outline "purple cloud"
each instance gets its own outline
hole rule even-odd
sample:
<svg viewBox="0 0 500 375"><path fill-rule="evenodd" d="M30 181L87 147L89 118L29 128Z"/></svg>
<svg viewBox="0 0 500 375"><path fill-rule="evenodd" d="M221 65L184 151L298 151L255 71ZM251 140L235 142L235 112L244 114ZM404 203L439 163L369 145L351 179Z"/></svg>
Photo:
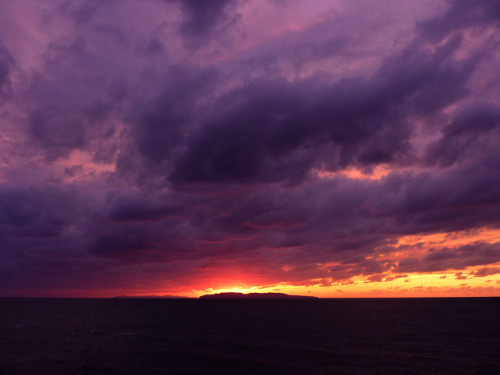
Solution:
<svg viewBox="0 0 500 375"><path fill-rule="evenodd" d="M500 117L498 81L499 7L496 1L390 1L383 5L365 0L329 2L231 1L126 0L121 2L59 1L47 4L24 0L0 4L0 260L0 294L79 290L129 290L133 292L208 288L212 275L240 274L259 285L313 285L354 284L353 277L375 282L411 277L411 273L453 272L459 280L469 274L478 277L496 275L500 259L497 240L462 238L462 244L399 244L401 237L500 229L499 153Z"/></svg>

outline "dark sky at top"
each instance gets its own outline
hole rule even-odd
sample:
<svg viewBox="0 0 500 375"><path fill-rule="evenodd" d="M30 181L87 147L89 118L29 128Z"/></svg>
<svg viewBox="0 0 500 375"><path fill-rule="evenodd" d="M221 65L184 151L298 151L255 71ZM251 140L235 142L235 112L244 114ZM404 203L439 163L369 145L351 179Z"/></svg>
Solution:
<svg viewBox="0 0 500 375"><path fill-rule="evenodd" d="M24 0L0 2L0 295L112 295L116 293L186 294L238 285L277 289L279 285L319 287L337 292L342 285L373 283L429 274L451 282L441 292L451 291L456 280L472 281L475 290L498 295L500 268L500 2L495 0L404 1L202 0L46 1Z"/></svg>

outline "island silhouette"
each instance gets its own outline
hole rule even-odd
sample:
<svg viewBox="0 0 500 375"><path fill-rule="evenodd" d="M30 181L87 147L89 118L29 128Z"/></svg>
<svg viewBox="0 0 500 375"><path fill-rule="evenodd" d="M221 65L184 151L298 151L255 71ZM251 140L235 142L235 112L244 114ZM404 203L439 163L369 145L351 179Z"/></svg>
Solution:
<svg viewBox="0 0 500 375"><path fill-rule="evenodd" d="M310 296L294 295L290 295L283 293L250 293L246 294L237 292L224 292L226 293L209 294L203 295L198 298L201 299L261 299L318 299L318 297Z"/></svg>

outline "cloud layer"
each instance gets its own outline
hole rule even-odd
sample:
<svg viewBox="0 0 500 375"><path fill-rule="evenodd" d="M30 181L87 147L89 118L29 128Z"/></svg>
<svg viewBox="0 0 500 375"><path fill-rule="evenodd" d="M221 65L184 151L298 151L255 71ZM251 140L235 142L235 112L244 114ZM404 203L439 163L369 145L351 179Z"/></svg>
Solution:
<svg viewBox="0 0 500 375"><path fill-rule="evenodd" d="M407 281L414 275L446 273L476 280L497 277L500 259L500 235L486 238L482 233L500 233L500 95L497 68L499 64L499 8L496 1L390 1L383 5L365 0L303 2L214 0L185 2L174 0L122 1L56 1L48 4L25 0L0 4L0 295L108 295L118 291L129 293L184 293L239 284L258 287L286 285L332 287L332 293L344 284ZM445 235L446 241L432 241L435 235ZM417 236L423 240L406 243L404 239Z"/></svg>

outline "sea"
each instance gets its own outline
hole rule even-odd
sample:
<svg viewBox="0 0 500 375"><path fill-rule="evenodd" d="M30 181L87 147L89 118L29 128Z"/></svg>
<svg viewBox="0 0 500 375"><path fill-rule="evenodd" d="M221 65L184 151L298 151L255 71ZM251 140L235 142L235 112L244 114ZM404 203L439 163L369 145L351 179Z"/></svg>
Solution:
<svg viewBox="0 0 500 375"><path fill-rule="evenodd" d="M63 374L232 374L500 374L500 298L331 299L297 300L208 300L186 299L76 299L0 298L0 374L52 375Z"/></svg>

